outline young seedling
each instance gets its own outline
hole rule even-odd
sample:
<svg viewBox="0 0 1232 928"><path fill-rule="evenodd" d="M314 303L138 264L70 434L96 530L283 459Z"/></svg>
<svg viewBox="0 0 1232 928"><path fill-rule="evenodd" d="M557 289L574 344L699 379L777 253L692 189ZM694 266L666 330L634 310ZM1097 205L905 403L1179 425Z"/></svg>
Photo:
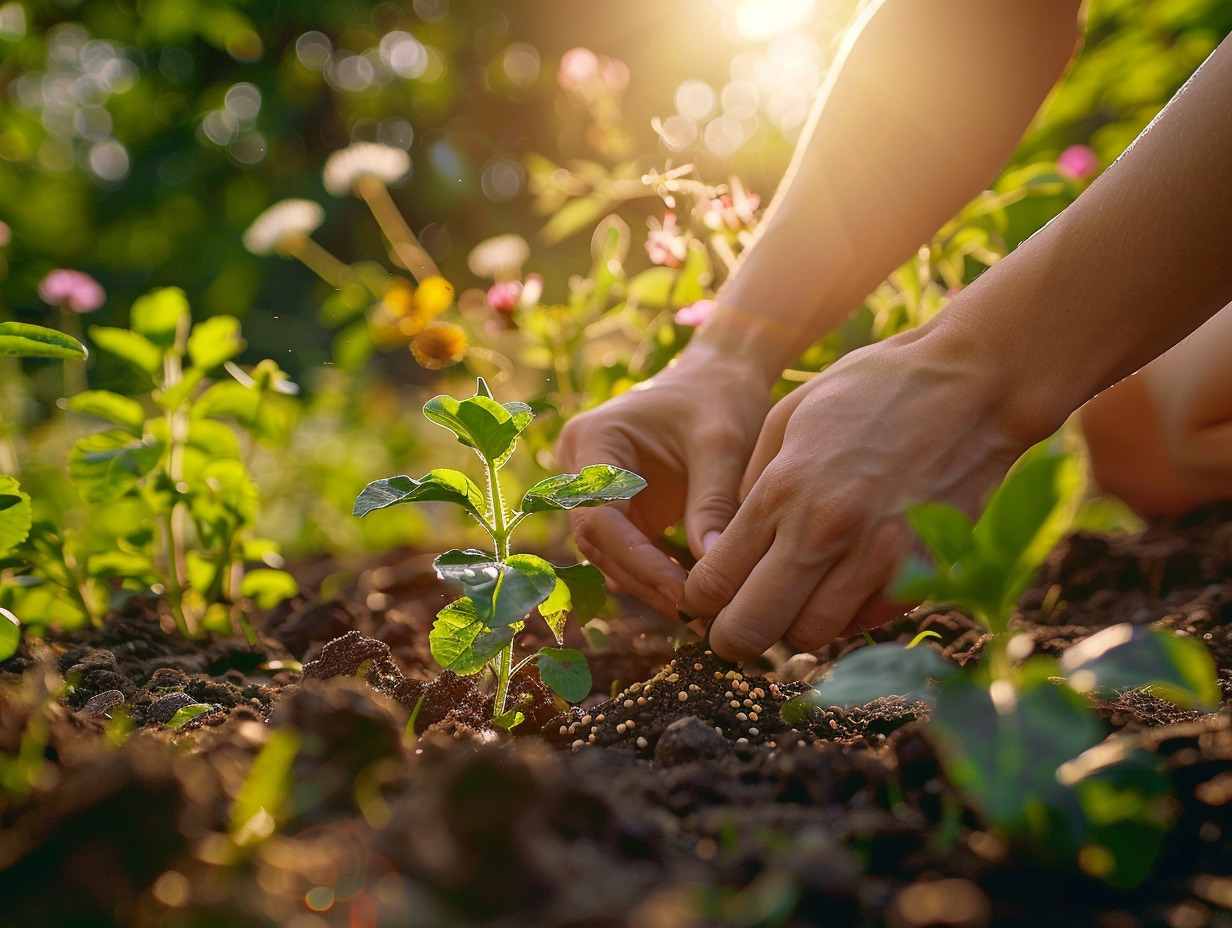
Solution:
<svg viewBox="0 0 1232 928"><path fill-rule="evenodd" d="M630 498L647 485L639 475L609 464L587 465L577 474L562 474L543 479L526 491L516 509L507 506L499 474L534 415L529 406L521 402L496 403L484 379L478 379L476 395L460 401L443 394L425 404L424 416L454 434L459 442L473 450L485 469L485 489L459 470L437 468L419 479L399 475L369 483L357 498L353 510L356 517L397 504L417 502L451 502L463 508L491 536L492 551L452 549L434 561L439 576L459 582L466 594L440 611L430 634L431 653L442 667L466 676L489 668L495 677L494 723L510 730L524 719L523 713L508 704L511 678L533 661L543 682L564 700L575 702L589 694L592 679L583 654L573 648L545 647L514 663L514 640L536 607L560 646L568 611L574 610L583 624L595 615L604 601L603 579L597 568L585 563L558 568L536 555L511 553L510 540L513 531L532 513L596 506Z"/></svg>
<svg viewBox="0 0 1232 928"><path fill-rule="evenodd" d="M1104 728L1084 694L1145 687L1183 706L1217 703L1220 695L1210 655L1199 641L1123 624L1098 632L1057 659L1031 654L1031 640L1007 634L1017 602L1047 555L1069 528L1083 482L1077 460L1035 448L1003 482L976 523L955 508L931 502L909 508L907 517L932 558L911 561L897 584L896 597L953 605L966 611L992 634L981 662L962 671L931 648L881 644L863 648L836 663L830 676L811 692L789 703L788 715L802 716L815 705L858 705L889 694L906 695L933 705L927 731L936 743L950 779L982 813L987 823L1050 852L1071 856L1085 871L1118 886L1133 886L1147 874L1166 831L1167 780L1149 757L1126 742L1103 740Z"/></svg>

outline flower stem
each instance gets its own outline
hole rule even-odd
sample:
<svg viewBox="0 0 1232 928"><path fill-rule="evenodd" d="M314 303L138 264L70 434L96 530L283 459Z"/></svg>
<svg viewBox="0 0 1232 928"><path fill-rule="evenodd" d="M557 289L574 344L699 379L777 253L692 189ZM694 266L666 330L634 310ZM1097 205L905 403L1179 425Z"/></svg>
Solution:
<svg viewBox="0 0 1232 928"><path fill-rule="evenodd" d="M308 236L294 236L283 243L282 249L288 256L296 258L314 273L336 289L340 289L356 281L353 269Z"/></svg>
<svg viewBox="0 0 1232 928"><path fill-rule="evenodd" d="M396 262L410 272L420 284L428 277L440 275L439 268L417 239L397 207L383 182L373 176L363 176L356 182L355 191L365 201L390 245Z"/></svg>

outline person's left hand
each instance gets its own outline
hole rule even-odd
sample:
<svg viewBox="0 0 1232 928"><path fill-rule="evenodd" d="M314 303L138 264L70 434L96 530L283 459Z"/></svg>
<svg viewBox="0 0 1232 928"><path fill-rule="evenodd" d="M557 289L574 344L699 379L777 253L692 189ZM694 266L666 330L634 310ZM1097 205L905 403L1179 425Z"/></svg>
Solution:
<svg viewBox="0 0 1232 928"><path fill-rule="evenodd" d="M780 402L767 419L745 475L744 499L733 521L687 577L682 611L697 618L712 619L708 640L718 655L730 659L751 659L780 639L798 650L814 650L843 634L889 620L906 608L889 600L884 592L913 541L902 512L908 504L929 499L945 500L971 512L1030 442L1016 435L1002 417L1000 400L1006 389L990 361L917 330L850 354Z"/></svg>

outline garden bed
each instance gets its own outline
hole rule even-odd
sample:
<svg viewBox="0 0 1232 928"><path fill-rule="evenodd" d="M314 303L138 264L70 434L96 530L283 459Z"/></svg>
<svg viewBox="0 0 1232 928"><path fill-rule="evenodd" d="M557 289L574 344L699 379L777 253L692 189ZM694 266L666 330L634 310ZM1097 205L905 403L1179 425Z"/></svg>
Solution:
<svg viewBox="0 0 1232 928"><path fill-rule="evenodd" d="M0 741L7 787L25 775L28 796L4 805L0 834L0 924L166 926L685 926L700 925L1205 927L1232 926L1232 731L1226 703L1232 680L1232 510L1223 507L1125 539L1075 535L1061 544L1021 603L1020 625L1043 653L1056 654L1097 629L1120 622L1157 623L1205 641L1218 665L1226 707L1214 715L1182 710L1145 693L1130 693L1097 706L1109 730L1135 732L1139 744L1165 760L1175 823L1150 877L1134 890L1119 890L985 829L947 780L919 721L928 708L894 696L852 711L824 710L792 725L778 714L783 702L857 641L839 642L817 656L736 667L717 660L680 625L622 601L624 615L599 621L587 644L597 694L563 715L535 681L522 683L531 703L517 737L494 730L475 680L437 672L426 642L433 615L451 598L425 557L405 553L369 567L347 595L327 602L299 599L265 616L255 647L227 640L199 646L161 628L155 601L136 599L102 629L25 645L0 671ZM877 638L907 640L922 627L940 634L932 644L961 664L979 653L984 639L975 623L947 611L886 627ZM306 590L326 574L324 566L299 571Z"/></svg>

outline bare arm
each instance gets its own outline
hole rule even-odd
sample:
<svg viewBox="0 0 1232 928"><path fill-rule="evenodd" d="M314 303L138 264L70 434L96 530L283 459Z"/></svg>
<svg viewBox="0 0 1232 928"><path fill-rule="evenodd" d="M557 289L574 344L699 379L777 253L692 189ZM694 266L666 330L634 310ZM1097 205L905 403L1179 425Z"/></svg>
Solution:
<svg viewBox="0 0 1232 928"><path fill-rule="evenodd" d="M716 616L710 642L724 657L750 657L781 637L801 648L816 648L848 629L853 619L874 620L888 608L878 598L910 544L902 514L904 505L926 499L948 500L972 511L1017 455L1052 432L1086 399L1178 341L1232 298L1232 176L1227 167L1232 145L1232 39L1228 39L1128 152L1062 215L960 294L945 311L921 328L847 356L778 405L768 418L746 476L751 491L730 526L687 579L685 607L695 615Z"/></svg>

